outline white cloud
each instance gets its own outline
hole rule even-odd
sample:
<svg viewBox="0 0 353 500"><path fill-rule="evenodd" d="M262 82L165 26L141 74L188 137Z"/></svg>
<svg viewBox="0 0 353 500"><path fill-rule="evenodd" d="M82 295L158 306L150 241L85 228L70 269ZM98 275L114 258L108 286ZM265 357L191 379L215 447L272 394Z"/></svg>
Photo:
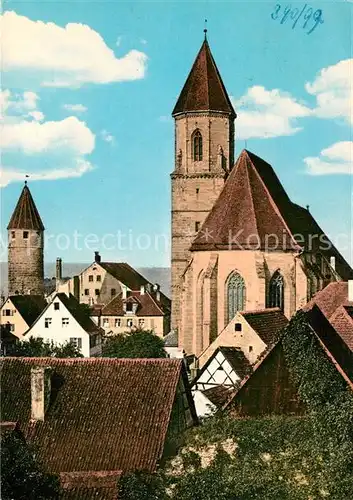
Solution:
<svg viewBox="0 0 353 500"><path fill-rule="evenodd" d="M342 141L334 144L326 149L322 150L319 157L306 157L304 160L308 168L308 173L312 175L353 174L353 141Z"/></svg>
<svg viewBox="0 0 353 500"><path fill-rule="evenodd" d="M39 96L35 92L27 91L20 94L13 94L7 89L4 90L0 90L0 103L2 120L3 118L4 120L6 115L28 117L36 118L37 109L37 105L39 100ZM43 113L41 113L42 119L44 118Z"/></svg>
<svg viewBox="0 0 353 500"><path fill-rule="evenodd" d="M21 151L25 154L33 154L51 151L63 148L75 152L80 155L89 154L93 151L95 142L95 136L86 125L75 117L71 116L61 121L48 121L43 123L24 121L17 123L5 123L2 128L2 132L0 140L0 145L3 150L12 150Z"/></svg>
<svg viewBox="0 0 353 500"><path fill-rule="evenodd" d="M81 113L86 112L88 108L85 106L81 104L65 104L64 103L63 108L69 111L77 113Z"/></svg>
<svg viewBox="0 0 353 500"><path fill-rule="evenodd" d="M21 171L8 167L2 168L0 172L0 187L4 187L13 182L22 182L28 174L31 181L56 180L60 179L80 177L89 171L93 169L93 167L91 163L81 158L76 158L73 162L72 166L67 167L55 168L48 170L30 171L32 170Z"/></svg>
<svg viewBox="0 0 353 500"><path fill-rule="evenodd" d="M247 93L234 103L236 109L238 114L237 125L237 138L241 139L258 138L267 138L293 134L302 129L297 126L296 119L311 115L311 110L290 95L278 89L268 90L261 86L254 86L248 89Z"/></svg>
<svg viewBox="0 0 353 500"><path fill-rule="evenodd" d="M43 121L45 117L44 118L44 114L40 111L30 111L28 114L28 116L32 118L36 121Z"/></svg>
<svg viewBox="0 0 353 500"><path fill-rule="evenodd" d="M306 83L305 87L308 93L316 97L317 107L314 111L315 115L322 118L343 118L353 124L353 88L352 84L353 74L353 59L347 59L341 61L336 64L323 69L319 73L314 81Z"/></svg>
<svg viewBox="0 0 353 500"><path fill-rule="evenodd" d="M103 129L100 134L102 139L106 142L109 143L114 143L115 141L115 140L114 136L110 134L107 130Z"/></svg>
<svg viewBox="0 0 353 500"><path fill-rule="evenodd" d="M146 71L147 57L143 52L132 50L121 58L116 58L115 54L105 43L101 35L86 25L77 23L69 23L63 28L51 22L34 21L11 11L7 11L1 16L2 46L1 54L2 58L1 67L3 71L20 70L28 70L35 71L41 78L41 85L46 86L79 87L86 83L106 83L140 79L144 77Z"/></svg>

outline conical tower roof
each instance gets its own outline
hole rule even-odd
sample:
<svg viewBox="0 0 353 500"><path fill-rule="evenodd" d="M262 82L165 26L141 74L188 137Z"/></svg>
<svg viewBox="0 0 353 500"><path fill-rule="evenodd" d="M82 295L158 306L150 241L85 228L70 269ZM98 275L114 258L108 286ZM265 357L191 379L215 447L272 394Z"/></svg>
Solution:
<svg viewBox="0 0 353 500"><path fill-rule="evenodd" d="M215 111L228 113L236 118L236 115L218 70L210 49L207 39L205 38L176 104L172 114L174 114L196 111Z"/></svg>
<svg viewBox="0 0 353 500"><path fill-rule="evenodd" d="M9 223L7 229L18 229L44 231L44 226L41 219L28 186L25 184L22 191L19 199L16 206Z"/></svg>

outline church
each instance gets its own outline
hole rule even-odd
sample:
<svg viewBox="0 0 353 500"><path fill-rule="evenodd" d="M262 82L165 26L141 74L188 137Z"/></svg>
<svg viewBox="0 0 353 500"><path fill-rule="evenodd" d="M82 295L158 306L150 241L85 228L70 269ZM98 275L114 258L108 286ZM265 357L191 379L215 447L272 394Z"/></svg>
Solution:
<svg viewBox="0 0 353 500"><path fill-rule="evenodd" d="M309 211L291 201L271 165L250 151L243 150L235 162L234 157L236 114L215 62L205 32L205 38L172 113L175 123L175 168L171 175L172 209L171 217L172 245L172 327L178 334L179 348L198 357L230 322L239 311L261 310L275 307L280 308L288 319L329 283L353 278L352 269L313 218Z"/></svg>

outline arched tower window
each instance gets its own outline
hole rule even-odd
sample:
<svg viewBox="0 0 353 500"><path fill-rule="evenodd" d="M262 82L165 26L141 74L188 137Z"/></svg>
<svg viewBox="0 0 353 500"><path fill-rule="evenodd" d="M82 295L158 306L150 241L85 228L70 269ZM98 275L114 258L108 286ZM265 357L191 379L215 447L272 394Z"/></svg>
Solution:
<svg viewBox="0 0 353 500"><path fill-rule="evenodd" d="M229 279L227 285L227 315L228 323L233 319L237 312L245 309L246 293L246 289L244 280L239 273L233 273Z"/></svg>
<svg viewBox="0 0 353 500"><path fill-rule="evenodd" d="M283 312L284 306L284 280L282 276L279 271L276 271L271 278L269 285L269 294L268 307L279 307Z"/></svg>
<svg viewBox="0 0 353 500"><path fill-rule="evenodd" d="M193 151L193 160L196 161L201 161L203 156L203 144L201 132L198 130L196 130L193 135L192 139Z"/></svg>

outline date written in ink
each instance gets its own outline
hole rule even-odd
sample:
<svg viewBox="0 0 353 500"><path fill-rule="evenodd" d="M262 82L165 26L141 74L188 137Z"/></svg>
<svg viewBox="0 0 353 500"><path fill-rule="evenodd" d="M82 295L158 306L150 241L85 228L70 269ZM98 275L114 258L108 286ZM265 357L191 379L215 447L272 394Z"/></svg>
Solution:
<svg viewBox="0 0 353 500"><path fill-rule="evenodd" d="M274 11L271 15L272 20L279 20L281 25L287 22L288 24L292 23L292 30L296 27L299 20L301 20L298 26L300 26L305 30L307 34L311 34L316 28L320 24L324 23L322 16L322 10L320 9L315 10L306 3L302 9L295 7L293 9L291 5L287 5L284 9L280 4L276 4Z"/></svg>

